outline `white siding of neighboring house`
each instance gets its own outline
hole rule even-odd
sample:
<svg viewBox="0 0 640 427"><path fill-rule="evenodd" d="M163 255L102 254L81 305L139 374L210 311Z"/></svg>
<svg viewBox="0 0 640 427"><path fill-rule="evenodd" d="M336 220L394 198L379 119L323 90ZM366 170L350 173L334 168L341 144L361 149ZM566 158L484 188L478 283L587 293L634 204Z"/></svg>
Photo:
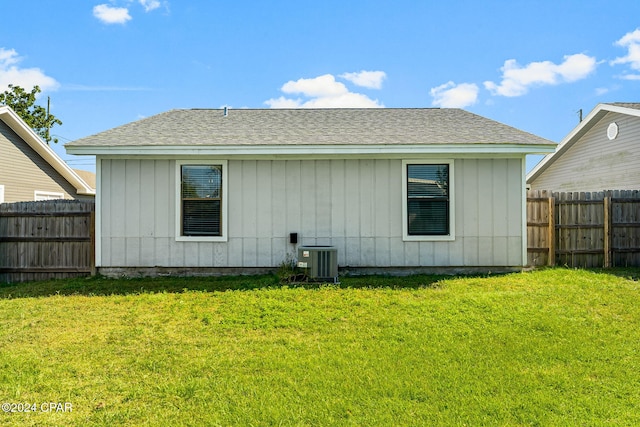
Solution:
<svg viewBox="0 0 640 427"><path fill-rule="evenodd" d="M298 232L301 245L332 245L338 247L339 265L356 267L467 266L523 266L522 234L523 230L523 162L521 157L508 159L455 159L455 241L402 241L402 161L381 159L327 160L228 160L228 242L184 242L175 240L176 218L176 160L134 160L102 159L98 161L100 218L98 267L276 267L289 255L296 256L295 246L289 243L289 233Z"/></svg>
<svg viewBox="0 0 640 427"><path fill-rule="evenodd" d="M530 184L532 189L543 189L557 191L572 191L632 190L640 189L640 118L623 114L609 112L571 147L559 157ZM617 123L619 130L618 137L610 141L607 136L607 128L613 122Z"/></svg>

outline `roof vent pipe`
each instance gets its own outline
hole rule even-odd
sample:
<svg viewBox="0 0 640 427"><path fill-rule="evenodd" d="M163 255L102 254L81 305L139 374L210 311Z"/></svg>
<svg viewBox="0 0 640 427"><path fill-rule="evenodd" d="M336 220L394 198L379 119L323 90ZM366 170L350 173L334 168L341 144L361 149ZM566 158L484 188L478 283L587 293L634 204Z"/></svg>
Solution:
<svg viewBox="0 0 640 427"><path fill-rule="evenodd" d="M228 116L228 107L226 106L224 107L223 108L223 116L226 117Z"/></svg>

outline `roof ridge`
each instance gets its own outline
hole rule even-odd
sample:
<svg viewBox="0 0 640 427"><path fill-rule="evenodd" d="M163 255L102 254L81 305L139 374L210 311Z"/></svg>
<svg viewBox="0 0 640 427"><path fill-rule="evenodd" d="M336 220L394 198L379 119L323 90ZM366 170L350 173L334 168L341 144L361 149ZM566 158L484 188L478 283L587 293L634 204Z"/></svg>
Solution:
<svg viewBox="0 0 640 427"><path fill-rule="evenodd" d="M227 106L228 109L238 111L325 111L350 110L373 111L396 110L463 110L460 108L423 107L341 107L323 108L321 107L311 108L236 108ZM173 111L222 111L225 107L212 108L202 107L193 107L191 108L181 108L169 110L168 112Z"/></svg>

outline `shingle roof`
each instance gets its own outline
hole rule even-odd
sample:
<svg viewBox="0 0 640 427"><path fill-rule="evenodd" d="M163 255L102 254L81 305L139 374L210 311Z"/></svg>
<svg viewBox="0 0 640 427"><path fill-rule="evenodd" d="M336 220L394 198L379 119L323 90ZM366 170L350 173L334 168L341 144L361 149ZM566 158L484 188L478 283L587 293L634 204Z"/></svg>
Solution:
<svg viewBox="0 0 640 427"><path fill-rule="evenodd" d="M633 109L637 109L640 110L640 103L628 103L620 102L617 102L613 103L607 103L610 105L629 108Z"/></svg>
<svg viewBox="0 0 640 427"><path fill-rule="evenodd" d="M179 109L166 112L71 142L65 147L125 147L186 146L306 145L397 144L554 144L545 139L461 109L231 109L225 117L222 109Z"/></svg>

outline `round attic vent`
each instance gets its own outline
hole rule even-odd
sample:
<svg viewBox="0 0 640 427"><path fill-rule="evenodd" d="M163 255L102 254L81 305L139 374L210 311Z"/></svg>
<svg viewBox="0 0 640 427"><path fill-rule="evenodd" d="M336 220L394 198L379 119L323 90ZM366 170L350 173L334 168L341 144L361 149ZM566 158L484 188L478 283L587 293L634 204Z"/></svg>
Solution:
<svg viewBox="0 0 640 427"><path fill-rule="evenodd" d="M609 140L612 140L616 138L618 134L618 125L614 122L613 122L608 126L607 131L607 136Z"/></svg>

